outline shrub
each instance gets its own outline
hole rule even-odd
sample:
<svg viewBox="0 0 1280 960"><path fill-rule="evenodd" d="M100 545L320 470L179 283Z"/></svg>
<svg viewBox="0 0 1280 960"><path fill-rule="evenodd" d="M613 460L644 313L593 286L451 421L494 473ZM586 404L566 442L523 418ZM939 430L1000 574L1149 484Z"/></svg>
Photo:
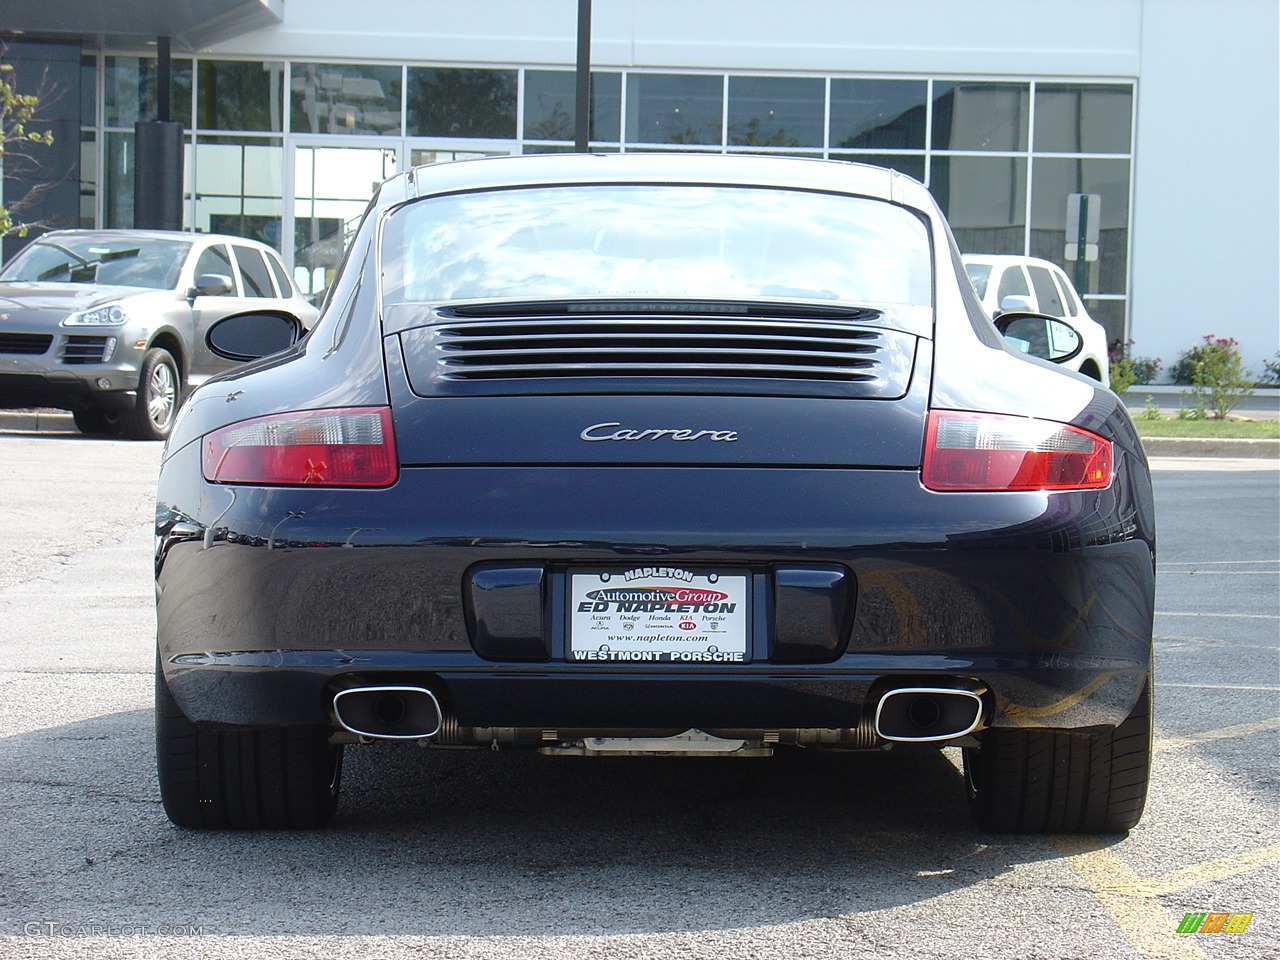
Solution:
<svg viewBox="0 0 1280 960"><path fill-rule="evenodd" d="M1203 337L1204 343L1185 352L1175 366L1175 379L1180 368L1193 388L1191 392L1198 408L1206 410L1214 419L1223 419L1251 393L1253 378L1245 367L1241 358L1238 341L1233 338L1220 338L1210 334Z"/></svg>
<svg viewBox="0 0 1280 960"><path fill-rule="evenodd" d="M1280 385L1280 351L1278 351L1273 359L1262 359L1263 375L1259 383L1265 385Z"/></svg>
<svg viewBox="0 0 1280 960"><path fill-rule="evenodd" d="M1108 351L1109 373L1111 389L1119 395L1123 395L1128 388L1135 384L1147 384L1155 379L1162 367L1161 358L1135 357L1129 355L1129 350L1135 342L1132 338L1122 344L1118 340L1112 343Z"/></svg>

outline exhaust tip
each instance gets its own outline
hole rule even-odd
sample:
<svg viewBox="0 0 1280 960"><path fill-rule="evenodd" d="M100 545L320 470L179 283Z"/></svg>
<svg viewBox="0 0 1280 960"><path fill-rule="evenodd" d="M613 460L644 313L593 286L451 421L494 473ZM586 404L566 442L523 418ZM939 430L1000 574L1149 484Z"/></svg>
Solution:
<svg viewBox="0 0 1280 960"><path fill-rule="evenodd" d="M903 742L925 742L947 740L966 735L976 729L982 718L982 701L980 695L963 689L911 687L891 690L882 697L877 706L875 718L876 733L885 740Z"/></svg>
<svg viewBox="0 0 1280 960"><path fill-rule="evenodd" d="M344 729L361 736L382 739L423 739L440 732L442 713L438 700L432 692L424 687L388 685L359 687L342 690L335 695L333 705L334 716Z"/></svg>

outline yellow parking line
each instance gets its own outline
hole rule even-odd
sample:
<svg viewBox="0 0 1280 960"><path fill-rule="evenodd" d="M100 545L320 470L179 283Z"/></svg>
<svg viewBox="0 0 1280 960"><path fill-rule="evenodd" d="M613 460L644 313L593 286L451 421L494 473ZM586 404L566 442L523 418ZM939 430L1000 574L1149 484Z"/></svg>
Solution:
<svg viewBox="0 0 1280 960"><path fill-rule="evenodd" d="M1036 723L1024 723L1040 717L1056 715L1075 706L1093 693L1115 676L1114 672L1107 672L1096 677L1086 685L1066 697L1045 706L1030 707L1010 702L1004 706L1004 713L1013 721L1023 726L1036 726Z"/></svg>
<svg viewBox="0 0 1280 960"><path fill-rule="evenodd" d="M1104 845L1096 836L1054 838L1053 845L1067 857L1067 864L1087 885L1140 956L1174 960L1208 960L1190 936L1176 934L1177 920L1153 897L1132 896L1117 891L1119 887L1139 884L1139 880L1130 867Z"/></svg>
<svg viewBox="0 0 1280 960"><path fill-rule="evenodd" d="M1157 740L1154 745L1154 752L1158 754L1190 746L1218 740L1245 736L1270 730L1280 729L1280 718L1271 718L1257 721L1181 737L1177 737Z"/></svg>
<svg viewBox="0 0 1280 960"><path fill-rule="evenodd" d="M1114 888L1109 892L1132 897L1156 897L1180 892L1193 887L1230 878L1259 868L1280 864L1280 843L1226 857L1207 863L1180 869L1158 877L1122 884Z"/></svg>

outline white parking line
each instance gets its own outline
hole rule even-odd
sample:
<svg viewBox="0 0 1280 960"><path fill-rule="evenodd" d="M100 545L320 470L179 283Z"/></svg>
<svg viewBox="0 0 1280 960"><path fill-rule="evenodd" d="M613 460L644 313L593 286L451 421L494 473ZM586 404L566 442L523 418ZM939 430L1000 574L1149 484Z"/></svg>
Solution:
<svg viewBox="0 0 1280 960"><path fill-rule="evenodd" d="M1272 614L1249 614L1227 613L1197 612L1182 612L1162 611L1156 610L1155 616L1223 618L1247 619L1280 620L1280 615Z"/></svg>
<svg viewBox="0 0 1280 960"><path fill-rule="evenodd" d="M1280 561L1272 559L1254 559L1248 560L1202 561L1176 561L1159 563L1161 568L1186 566L1236 565L1251 564L1261 564L1280 565Z"/></svg>
<svg viewBox="0 0 1280 960"><path fill-rule="evenodd" d="M1248 571L1223 571L1195 569L1185 570L1161 571L1162 574L1169 575L1200 576L1262 576L1275 577L1280 576L1280 571L1276 570Z"/></svg>

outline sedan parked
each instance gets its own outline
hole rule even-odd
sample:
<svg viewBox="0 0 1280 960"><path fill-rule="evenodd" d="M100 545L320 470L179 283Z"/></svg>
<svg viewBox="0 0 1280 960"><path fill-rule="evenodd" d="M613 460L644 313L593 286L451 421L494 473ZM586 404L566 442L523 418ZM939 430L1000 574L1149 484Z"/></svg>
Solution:
<svg viewBox="0 0 1280 960"><path fill-rule="evenodd" d="M274 250L255 241L218 235L136 230L96 231L71 230L46 233L25 247L0 272L0 407L47 406L69 410L82 433L105 434L121 432L136 439L164 439L186 390L231 364L206 349L203 336L214 322L235 313L280 313L308 326L319 314L297 291Z"/></svg>
<svg viewBox="0 0 1280 960"><path fill-rule="evenodd" d="M1154 524L1149 468L1128 413L1112 392L1053 364L1079 354L1080 335L1056 317L1008 313L995 327L979 305L938 207L920 184L885 169L835 162L750 157L579 155L491 159L420 168L385 182L358 229L317 326L291 347L297 326L274 318L230 318L210 329L210 347L229 356L262 358L200 386L177 416L158 482L156 736L161 797L174 823L203 828L316 827L335 815L344 746L409 739L431 748L530 748L550 755L763 757L788 747L845 751L960 746L970 809L980 826L995 831L1126 831L1142 814L1150 766Z"/></svg>

